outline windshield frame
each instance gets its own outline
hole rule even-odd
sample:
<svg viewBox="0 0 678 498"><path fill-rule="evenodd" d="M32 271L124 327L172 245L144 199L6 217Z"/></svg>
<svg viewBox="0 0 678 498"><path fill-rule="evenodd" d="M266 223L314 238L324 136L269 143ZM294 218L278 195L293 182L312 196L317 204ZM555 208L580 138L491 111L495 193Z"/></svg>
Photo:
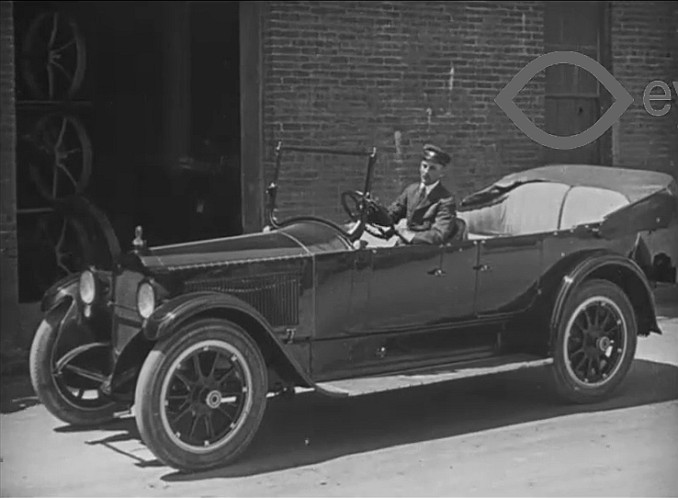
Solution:
<svg viewBox="0 0 678 498"><path fill-rule="evenodd" d="M367 213L367 206L366 199L370 198L374 168L377 160L377 150L374 146L371 151L361 151L337 149L321 147L306 147L284 146L280 140L275 147L275 167L273 179L266 189L267 200L266 205L266 210L269 227L273 229L281 228L293 223L303 221L314 221L323 223L332 227L352 242L360 238L365 228ZM276 215L277 207L276 203L280 170L282 165L283 151L317 154L324 154L359 157L367 157L367 163L364 186L361 196L361 201L359 207L359 218L356 224L348 231L333 221L317 216L299 216L288 218L282 221L277 219Z"/></svg>

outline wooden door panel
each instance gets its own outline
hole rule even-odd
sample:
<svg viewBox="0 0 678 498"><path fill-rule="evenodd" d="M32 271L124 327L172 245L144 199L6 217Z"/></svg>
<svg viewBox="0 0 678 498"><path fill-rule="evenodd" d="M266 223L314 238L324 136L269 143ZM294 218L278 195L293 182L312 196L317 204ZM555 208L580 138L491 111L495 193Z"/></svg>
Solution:
<svg viewBox="0 0 678 498"><path fill-rule="evenodd" d="M545 101L546 107L546 124L545 128L548 133L559 136L568 136L580 133L592 126L599 118L598 100L589 98L564 97L560 98L547 96ZM600 164L600 155L598 141L585 146L570 150L564 150L548 149L546 153L547 162L573 164Z"/></svg>
<svg viewBox="0 0 678 498"><path fill-rule="evenodd" d="M608 97L597 79L589 72L575 65L569 64L559 64L545 69L546 81L545 106L545 131L558 136L571 136L582 132L597 122ZM609 46L607 39L609 34L605 29L606 2L545 2L544 33L545 52L562 51L576 51L604 64ZM610 142L607 135L586 146L566 151L545 148L545 162L570 164L575 163L601 164L601 158L609 156Z"/></svg>

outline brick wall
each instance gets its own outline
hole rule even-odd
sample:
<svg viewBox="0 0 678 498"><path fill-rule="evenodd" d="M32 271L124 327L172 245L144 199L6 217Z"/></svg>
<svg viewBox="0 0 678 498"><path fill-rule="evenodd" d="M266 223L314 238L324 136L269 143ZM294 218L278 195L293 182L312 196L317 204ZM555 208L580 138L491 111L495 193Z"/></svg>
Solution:
<svg viewBox="0 0 678 498"><path fill-rule="evenodd" d="M407 183L418 180L417 165L423 143L434 142L451 152L454 161L445 183L460 195L484 186L503 173L539 165L543 150L522 134L494 103L495 96L520 69L543 52L543 2L319 2L269 2L263 14L263 64L264 70L263 113L266 181L271 180L272 150L277 139L291 145L311 145L366 149L376 145L380 154L376 172L375 194L390 201ZM338 210L339 191L350 188L360 188L365 162L324 156L300 158L290 156L281 175L281 217L316 208L315 213L341 220ZM535 77L516 98L517 105L542 129L544 125L544 73Z"/></svg>
<svg viewBox="0 0 678 498"><path fill-rule="evenodd" d="M634 102L621 119L613 134L613 164L644 168L670 173L678 178L678 104L672 82L678 80L678 2L645 2L622 1L612 2L611 39L613 63L613 74L634 98ZM642 98L646 85L653 80L661 80L670 85L673 93L672 108L665 117L651 117L644 109ZM655 103L655 108L661 108L661 103Z"/></svg>
<svg viewBox="0 0 678 498"><path fill-rule="evenodd" d="M17 247L16 214L16 165L15 156L16 134L14 50L13 3L2 1L0 5L0 115L0 271L2 283L1 288L0 317L0 339L4 349L16 337L18 325Z"/></svg>

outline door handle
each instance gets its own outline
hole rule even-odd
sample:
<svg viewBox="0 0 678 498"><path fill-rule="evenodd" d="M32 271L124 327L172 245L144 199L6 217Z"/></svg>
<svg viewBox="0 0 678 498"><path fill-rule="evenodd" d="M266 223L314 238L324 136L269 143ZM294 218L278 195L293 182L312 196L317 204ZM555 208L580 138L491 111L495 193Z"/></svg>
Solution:
<svg viewBox="0 0 678 498"><path fill-rule="evenodd" d="M442 276L446 274L446 272L440 268L436 268L429 270L427 273L430 275L438 277Z"/></svg>

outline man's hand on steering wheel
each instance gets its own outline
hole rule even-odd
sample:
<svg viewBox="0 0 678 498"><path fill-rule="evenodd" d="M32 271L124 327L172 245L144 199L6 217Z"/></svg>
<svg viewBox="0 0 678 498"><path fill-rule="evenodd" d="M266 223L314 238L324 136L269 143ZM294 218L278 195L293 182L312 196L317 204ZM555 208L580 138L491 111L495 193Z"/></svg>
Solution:
<svg viewBox="0 0 678 498"><path fill-rule="evenodd" d="M365 225L365 230L372 235L380 238L387 239L391 238L395 233L394 227L387 209L380 204L374 199L367 197L364 198L362 192L356 191L346 191L341 194L341 202L344 210L352 221L359 221L361 217L361 207L363 202L365 202L365 220L369 225ZM353 206L349 205L349 202L353 204Z"/></svg>

